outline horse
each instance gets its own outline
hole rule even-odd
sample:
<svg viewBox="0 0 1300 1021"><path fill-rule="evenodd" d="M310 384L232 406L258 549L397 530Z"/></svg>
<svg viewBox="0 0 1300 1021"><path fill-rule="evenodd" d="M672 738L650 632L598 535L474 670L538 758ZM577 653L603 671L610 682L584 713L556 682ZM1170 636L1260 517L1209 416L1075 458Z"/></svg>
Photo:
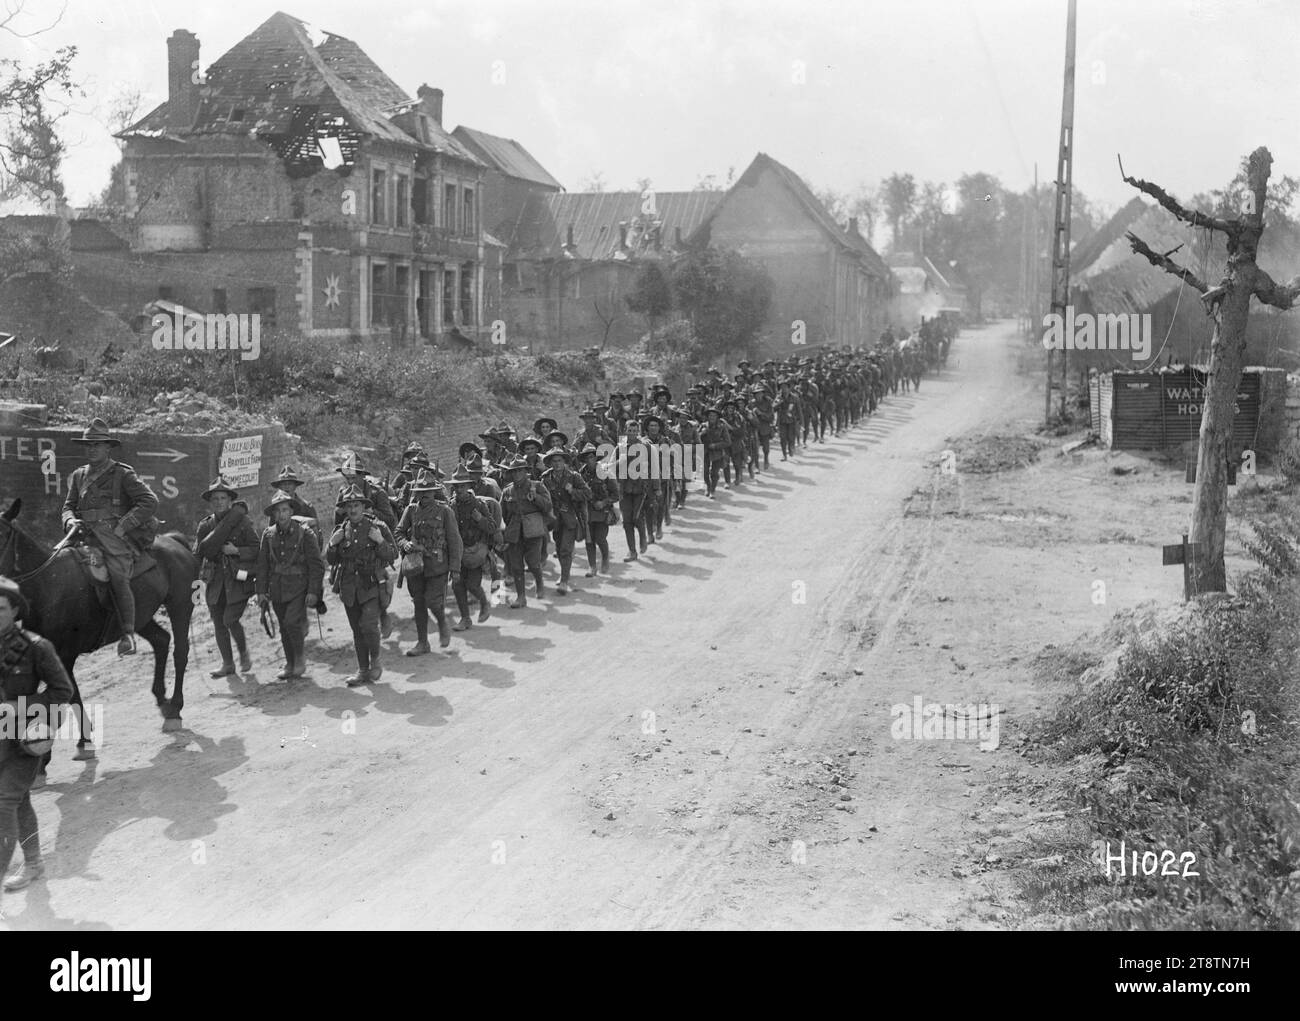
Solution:
<svg viewBox="0 0 1300 1021"><path fill-rule="evenodd" d="M95 755L73 666L79 656L116 642L122 633L110 600L102 604L72 548L53 548L30 535L16 522L23 502L18 498L0 516L0 572L18 583L31 608L22 624L51 641L72 682L74 711L80 727L77 759L93 759ZM182 729L183 682L189 654L189 627L194 608L193 595L199 574L198 562L179 531L156 536L149 551L156 563L130 582L136 599L138 633L150 644L154 654L154 677L152 691L163 720L164 733ZM166 699L165 670L171 636L153 617L164 606L174 632L175 689L171 700Z"/></svg>

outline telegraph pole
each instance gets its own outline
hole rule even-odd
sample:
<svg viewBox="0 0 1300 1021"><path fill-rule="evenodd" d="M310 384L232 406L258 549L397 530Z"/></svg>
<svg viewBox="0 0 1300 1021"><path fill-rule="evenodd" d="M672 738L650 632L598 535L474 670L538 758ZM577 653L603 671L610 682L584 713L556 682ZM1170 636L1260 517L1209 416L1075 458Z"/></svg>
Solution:
<svg viewBox="0 0 1300 1021"><path fill-rule="evenodd" d="M1072 172L1076 21L1077 0L1069 0L1068 6L1064 82L1061 127L1058 154L1057 186L1053 235L1052 292L1052 311L1065 319L1066 306L1069 301L1069 256ZM1067 349L1062 346L1061 396L1060 413L1063 421L1066 415L1068 394ZM1049 350L1048 386L1050 393L1051 355Z"/></svg>

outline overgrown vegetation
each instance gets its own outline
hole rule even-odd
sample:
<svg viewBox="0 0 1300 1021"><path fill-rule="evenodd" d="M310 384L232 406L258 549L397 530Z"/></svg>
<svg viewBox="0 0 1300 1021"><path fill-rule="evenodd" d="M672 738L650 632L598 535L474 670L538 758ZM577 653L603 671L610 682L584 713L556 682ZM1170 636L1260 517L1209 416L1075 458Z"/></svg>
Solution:
<svg viewBox="0 0 1300 1021"><path fill-rule="evenodd" d="M1037 736L1048 758L1067 765L1067 798L1083 810L1065 832L1042 837L1036 852L1064 852L1061 858L1021 875L1022 885L1036 912L1054 914L1066 927L1136 929L1293 929L1300 926L1300 808L1293 795L1300 758L1296 748L1300 596L1300 515L1289 505L1276 519L1255 521L1246 548L1262 567L1239 579L1236 597L1215 596L1193 605L1172 625L1135 629L1111 674L1068 699ZM1131 852L1172 852L1176 875L1163 874L1170 855L1160 858L1155 874L1132 874ZM1106 855L1117 856L1123 840L1128 864L1124 878L1113 860L1109 879L1104 871Z"/></svg>

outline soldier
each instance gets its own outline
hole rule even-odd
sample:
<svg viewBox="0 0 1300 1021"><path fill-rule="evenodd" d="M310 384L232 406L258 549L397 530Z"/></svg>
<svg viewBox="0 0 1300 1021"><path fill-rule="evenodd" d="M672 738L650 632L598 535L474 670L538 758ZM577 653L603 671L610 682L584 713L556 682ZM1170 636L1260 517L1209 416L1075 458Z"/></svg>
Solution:
<svg viewBox="0 0 1300 1021"><path fill-rule="evenodd" d="M451 503L462 544L460 570L453 578L453 589L460 615L459 622L452 627L455 632L471 628L469 613L469 594L474 594L479 606L478 622L482 623L490 618L491 602L482 586L483 569L489 558L492 548L501 544L503 531L499 504L495 500L474 494L477 476L463 466L447 482L454 492Z"/></svg>
<svg viewBox="0 0 1300 1021"><path fill-rule="evenodd" d="M388 495L377 480L367 475L359 457L354 453L349 453L344 462L336 471L343 475L344 481L340 488L336 502L335 521L336 528L343 523L347 516L343 503L344 494L359 488L366 496L371 508L371 514L386 525L391 531L397 519Z"/></svg>
<svg viewBox="0 0 1300 1021"><path fill-rule="evenodd" d="M569 445L569 439L567 434L557 428L549 431L543 439L543 460L546 453L555 449L567 450Z"/></svg>
<svg viewBox="0 0 1300 1021"><path fill-rule="evenodd" d="M149 486L140 479L131 466L111 459L109 451L121 446L120 441L109 435L106 423L97 417L76 441L84 445L89 463L76 469L71 476L62 510L62 522L66 533L79 526L102 550L109 575L109 585L122 634L117 646L118 656L135 654L136 608L130 581L136 556L151 545L158 525L153 515L159 500Z"/></svg>
<svg viewBox="0 0 1300 1021"><path fill-rule="evenodd" d="M555 419L548 417L541 417L535 421L533 427L535 435L542 441L542 445L544 449L549 449L550 445L547 441L547 438L550 433L558 428L558 424Z"/></svg>
<svg viewBox="0 0 1300 1021"><path fill-rule="evenodd" d="M731 443L729 450L729 463L724 462L724 477L726 481L726 488L731 488L730 469L734 468L734 485L739 486L743 484L743 472L747 459L747 425L744 413L735 399L728 397L721 402L723 419L728 427Z"/></svg>
<svg viewBox="0 0 1300 1021"><path fill-rule="evenodd" d="M647 532L646 506L651 483L647 478L619 478L620 500L620 510L629 554L623 558L624 563L639 559L637 544L639 538L639 553L647 553L649 542ZM639 423L632 419L627 425L626 435L620 446L625 449L619 452L626 458L625 464L633 464L637 445L644 445L640 437Z"/></svg>
<svg viewBox="0 0 1300 1021"><path fill-rule="evenodd" d="M304 483L296 475L290 466L285 466L273 482L273 487L284 492L289 496L292 515L315 519L317 515L312 505L307 502L297 495L297 489Z"/></svg>
<svg viewBox="0 0 1300 1021"><path fill-rule="evenodd" d="M328 543L326 557L330 566L338 568L335 588L344 606L353 635L358 671L346 684L353 687L380 680L382 673L380 658L380 590L384 587L389 566L398 553L391 531L383 522L367 516L372 501L363 488L355 487L341 494L341 502L346 518L335 530Z"/></svg>
<svg viewBox="0 0 1300 1021"><path fill-rule="evenodd" d="M605 426L609 434L613 437L615 442L624 434L627 421L629 417L627 409L624 403L625 395L619 391L610 394L608 413L606 417Z"/></svg>
<svg viewBox="0 0 1300 1021"><path fill-rule="evenodd" d="M363 466L355 453L349 453L342 466L335 469L345 477L336 501L335 522L336 530L348 517L345 506L344 496L358 489L366 496L368 510L365 515L384 524L390 535L396 524L397 517L389 497L377 480L367 475ZM379 598L381 636L386 639L390 636L393 624L389 611L393 590L393 582L391 579L381 587Z"/></svg>
<svg viewBox="0 0 1300 1021"><path fill-rule="evenodd" d="M253 669L241 620L249 599L256 590L255 575L260 542L257 531L249 517L246 503L238 499L238 493L225 479L218 477L201 496L213 509L197 526L194 552L202 560L200 577L205 583L205 596L213 624L216 642L222 659L221 665L209 673L214 679L236 673L232 646L232 637L239 656L239 670L245 673Z"/></svg>
<svg viewBox="0 0 1300 1021"><path fill-rule="evenodd" d="M401 514L412 501L412 487L415 479L421 474L432 474L439 482L443 478L442 474L424 452L413 455L407 466L413 473L411 480L403 485L394 501L394 513L400 518Z"/></svg>
<svg viewBox="0 0 1300 1021"><path fill-rule="evenodd" d="M527 607L524 570L530 571L534 577L537 597L544 595L542 571L542 545L546 532L545 518L551 513L551 498L546 486L532 478L530 466L525 458L519 456L501 467L510 481L503 492L502 504L508 567L516 589L516 599L510 604L511 608Z"/></svg>
<svg viewBox="0 0 1300 1021"><path fill-rule="evenodd" d="M581 464L580 473L592 494L587 506L587 534L585 546L589 565L586 577L596 577L600 572L609 573L609 559L608 532L610 525L618 522L619 486L614 477L601 478L597 468L599 450L595 444L587 443L579 453ZM598 570L596 558L597 550L600 554L600 565Z"/></svg>
<svg viewBox="0 0 1300 1021"><path fill-rule="evenodd" d="M756 383L755 390L753 414L757 422L757 443L762 453L763 470L770 470L770 442L775 430L775 411L771 387L765 382Z"/></svg>
<svg viewBox="0 0 1300 1021"><path fill-rule="evenodd" d="M705 466L706 498L714 499L720 470L725 466L731 446L730 430L721 417L721 407L712 406L707 409L707 421L701 431L700 440L705 448Z"/></svg>
<svg viewBox="0 0 1300 1021"><path fill-rule="evenodd" d="M649 488L650 498L647 503L647 531L651 541L662 540L664 524L671 524L671 511L669 507L672 484L671 474L672 468L671 443L667 435L665 421L655 413L645 416L642 427L645 433L645 440L658 469L652 475Z"/></svg>
<svg viewBox="0 0 1300 1021"><path fill-rule="evenodd" d="M528 436L520 440L518 446L519 455L526 464L531 479L535 481L539 480L543 469L541 458L543 444L540 438L533 436Z"/></svg>
<svg viewBox="0 0 1300 1021"><path fill-rule="evenodd" d="M614 445L615 439L602 424L604 413L608 411L608 405L597 404L579 414L584 426L575 441L580 446L588 444L598 447L603 444Z"/></svg>
<svg viewBox="0 0 1300 1021"><path fill-rule="evenodd" d="M406 508L395 532L398 549L404 556L403 567L414 607L418 643L404 653L408 656L418 656L431 652L428 642L428 616L431 612L438 626L441 648L448 648L452 639L445 612L445 598L449 576L458 577L461 568L462 542L455 513L445 499L439 500L434 495L443 488L430 473L423 472L412 486L413 503ZM406 558L419 553L419 567L408 571Z"/></svg>
<svg viewBox="0 0 1300 1021"><path fill-rule="evenodd" d="M485 463L481 457L475 457L466 463L465 469L475 480L472 488L474 495L488 499L496 514L498 530L501 524L501 505L502 489L498 482L488 474ZM502 577L501 559L504 551L504 544L499 541L489 547L487 563L492 591L498 591Z"/></svg>
<svg viewBox="0 0 1300 1021"><path fill-rule="evenodd" d="M513 429L503 421L496 426L489 428L486 432L479 434L479 438L484 439L484 457L490 463L494 464L507 459L516 452L517 448Z"/></svg>
<svg viewBox="0 0 1300 1021"><path fill-rule="evenodd" d="M735 397L737 418L742 420L745 443L744 452L750 480L754 480L758 457L758 439L759 423L757 418L749 408L749 396L744 393L740 393Z"/></svg>
<svg viewBox="0 0 1300 1021"><path fill-rule="evenodd" d="M541 480L550 494L553 514L556 520L552 532L560 568L560 578L557 588L557 594L566 595L569 591L572 562L576 540L586 541L586 503L592 496L592 492L580 475L572 470L569 463L569 454L565 449L556 447L546 452L544 459L546 467Z"/></svg>
<svg viewBox="0 0 1300 1021"><path fill-rule="evenodd" d="M277 677L283 680L305 677L306 673L305 648L308 607L317 608L323 597L324 560L315 534L294 519L293 496L284 490L277 492L264 510L273 523L263 531L258 552L256 583L258 603L262 610L272 609L278 622L286 663Z"/></svg>
<svg viewBox="0 0 1300 1021"><path fill-rule="evenodd" d="M699 443L699 424L685 409L678 407L672 412L678 439L682 446L683 460L681 478L676 480L673 488L675 500L673 509L683 509L688 493L689 485L695 479L693 469L695 448Z"/></svg>
<svg viewBox="0 0 1300 1021"><path fill-rule="evenodd" d="M15 581L0 575L0 877L6 877L16 847L21 846L23 853L23 871L4 882L4 892L18 892L44 876L36 813L31 804L30 791L42 766L43 756L34 749L25 748L19 739L33 721L45 722L52 731L58 730L63 710L74 698L73 686L52 644L35 632L20 627L17 622L27 616L30 607ZM18 716L18 706L26 705L25 719Z"/></svg>
<svg viewBox="0 0 1300 1021"><path fill-rule="evenodd" d="M418 476L419 468L411 465L411 459L418 455L427 457L426 453L420 443L412 441L403 452L401 466L395 475L390 485L390 492L394 494L401 494L406 486Z"/></svg>

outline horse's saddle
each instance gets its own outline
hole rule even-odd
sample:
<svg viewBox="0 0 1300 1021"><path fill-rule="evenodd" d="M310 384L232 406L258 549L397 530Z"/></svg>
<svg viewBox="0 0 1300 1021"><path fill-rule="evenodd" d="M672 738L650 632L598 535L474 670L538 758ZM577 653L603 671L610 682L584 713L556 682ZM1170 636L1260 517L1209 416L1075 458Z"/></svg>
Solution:
<svg viewBox="0 0 1300 1021"><path fill-rule="evenodd" d="M94 583L105 586L110 579L103 553L99 548L84 544L79 544L72 547L82 568ZM149 551L139 551L135 557L131 578L135 579L153 568L157 562Z"/></svg>

